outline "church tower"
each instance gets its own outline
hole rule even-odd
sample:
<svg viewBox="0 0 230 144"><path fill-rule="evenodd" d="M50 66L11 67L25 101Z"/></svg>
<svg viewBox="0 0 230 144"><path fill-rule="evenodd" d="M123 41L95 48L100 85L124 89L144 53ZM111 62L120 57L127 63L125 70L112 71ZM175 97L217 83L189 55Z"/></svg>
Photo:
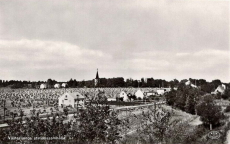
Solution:
<svg viewBox="0 0 230 144"><path fill-rule="evenodd" d="M96 88L99 84L99 77L98 70L97 68L96 78L94 80L95 86Z"/></svg>

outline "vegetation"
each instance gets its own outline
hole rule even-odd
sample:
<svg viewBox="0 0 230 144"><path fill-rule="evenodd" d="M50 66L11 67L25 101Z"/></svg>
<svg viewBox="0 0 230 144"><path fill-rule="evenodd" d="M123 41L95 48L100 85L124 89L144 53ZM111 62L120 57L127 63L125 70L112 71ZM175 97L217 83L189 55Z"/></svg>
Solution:
<svg viewBox="0 0 230 144"><path fill-rule="evenodd" d="M223 120L224 116L222 112L221 111L221 106L217 106L214 101L214 99L211 95L207 95L207 97L206 95L196 107L197 109L197 114L201 116L201 119L204 123L205 124L210 126L210 130L212 130L212 126L216 126L220 124L222 118Z"/></svg>
<svg viewBox="0 0 230 144"><path fill-rule="evenodd" d="M100 104L97 102L91 102L86 104L86 108L78 111L75 116L77 116L72 120L68 121L64 123L65 119L57 114L53 114L52 118L48 117L45 119L40 118L39 115L35 115L30 118L27 117L23 118L22 114L20 119L13 119L8 121L9 128L1 131L0 138L0 143L14 143L18 142L27 143L77 143L82 144L87 143L115 143L116 140L119 139L119 127L120 121L117 117L117 113L111 110L108 105ZM36 140L36 137L64 137L66 141L60 140ZM32 139L16 140L10 140L9 137L27 137ZM66 116L68 116L68 110L66 107L64 110ZM24 124L23 119L25 122Z"/></svg>

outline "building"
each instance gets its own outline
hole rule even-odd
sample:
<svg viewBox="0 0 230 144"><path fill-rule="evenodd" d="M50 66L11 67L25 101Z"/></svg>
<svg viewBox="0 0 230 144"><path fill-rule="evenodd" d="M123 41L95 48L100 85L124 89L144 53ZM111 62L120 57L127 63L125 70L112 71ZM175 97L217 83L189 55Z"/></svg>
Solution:
<svg viewBox="0 0 230 144"><path fill-rule="evenodd" d="M44 83L40 85L40 89L46 89L47 88L47 84L45 83Z"/></svg>
<svg viewBox="0 0 230 144"><path fill-rule="evenodd" d="M219 94L224 94L226 87L223 83L222 85L219 85L214 92L210 93L212 94L216 94L221 93Z"/></svg>
<svg viewBox="0 0 230 144"><path fill-rule="evenodd" d="M107 101L116 101L116 98L107 98Z"/></svg>
<svg viewBox="0 0 230 144"><path fill-rule="evenodd" d="M60 88L61 87L60 84L58 84L58 83L54 85L54 88Z"/></svg>
<svg viewBox="0 0 230 144"><path fill-rule="evenodd" d="M197 86L193 84L192 84L190 80L188 80L185 84L185 85L189 85L194 88L197 88Z"/></svg>
<svg viewBox="0 0 230 144"><path fill-rule="evenodd" d="M136 98L139 99L143 99L144 98L144 94L143 93L140 89L136 91L138 92L135 93Z"/></svg>
<svg viewBox="0 0 230 144"><path fill-rule="evenodd" d="M126 93L127 92L121 91L120 96L120 98L123 98L123 101L127 101L125 102L129 101L129 99Z"/></svg>
<svg viewBox="0 0 230 144"><path fill-rule="evenodd" d="M94 83L95 87L98 87L100 82L99 79L98 69L97 68L96 78L94 79Z"/></svg>
<svg viewBox="0 0 230 144"><path fill-rule="evenodd" d="M150 92L145 92L145 94L147 97L152 96L158 95L157 94L157 92L155 91L148 91Z"/></svg>
<svg viewBox="0 0 230 144"><path fill-rule="evenodd" d="M84 107L85 101L85 97L81 94L79 92L75 92L71 93L67 92L68 93L65 93L59 97L58 102L59 100L59 106L63 107L66 106L71 106L75 108L78 106L79 107Z"/></svg>
<svg viewBox="0 0 230 144"><path fill-rule="evenodd" d="M159 95L163 95L164 94L166 90L164 89L157 89L157 94Z"/></svg>
<svg viewBox="0 0 230 144"><path fill-rule="evenodd" d="M67 83L62 83L62 87L65 88L67 87Z"/></svg>

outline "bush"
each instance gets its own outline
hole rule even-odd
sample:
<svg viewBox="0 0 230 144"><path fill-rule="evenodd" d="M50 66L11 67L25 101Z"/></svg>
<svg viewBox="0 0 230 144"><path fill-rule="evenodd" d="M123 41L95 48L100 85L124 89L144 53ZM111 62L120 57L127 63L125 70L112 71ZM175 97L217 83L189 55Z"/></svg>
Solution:
<svg viewBox="0 0 230 144"><path fill-rule="evenodd" d="M196 107L197 110L197 114L201 116L201 119L205 125L210 125L210 131L212 128L212 126L217 126L219 125L221 121L224 117L223 113L221 111L221 107L216 105L214 101L214 98L210 95L205 96L201 101Z"/></svg>
<svg viewBox="0 0 230 144"><path fill-rule="evenodd" d="M225 112L230 112L230 105L226 107Z"/></svg>

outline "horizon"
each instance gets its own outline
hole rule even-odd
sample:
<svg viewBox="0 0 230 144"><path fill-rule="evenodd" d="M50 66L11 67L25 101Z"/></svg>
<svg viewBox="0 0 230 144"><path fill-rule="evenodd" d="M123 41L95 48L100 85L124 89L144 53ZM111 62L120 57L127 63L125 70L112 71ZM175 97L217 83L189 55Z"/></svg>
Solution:
<svg viewBox="0 0 230 144"><path fill-rule="evenodd" d="M28 0L2 0L0 3L0 68L1 79L7 80L44 81L50 78L59 81L68 81L72 78L78 81L85 80L90 80L95 78L97 67L99 70L99 77L111 78L118 77L137 79L146 78L163 79L169 81L175 79L179 80L192 78L195 79L204 79L210 82L213 80L218 79L225 83L230 83L230 60L229 39L230 41L229 17L230 10L228 1L211 1L207 0L201 1L193 0L189 1L173 0L126 0L106 1L102 0L68 1L57 0L46 1L36 0L32 1Z"/></svg>

